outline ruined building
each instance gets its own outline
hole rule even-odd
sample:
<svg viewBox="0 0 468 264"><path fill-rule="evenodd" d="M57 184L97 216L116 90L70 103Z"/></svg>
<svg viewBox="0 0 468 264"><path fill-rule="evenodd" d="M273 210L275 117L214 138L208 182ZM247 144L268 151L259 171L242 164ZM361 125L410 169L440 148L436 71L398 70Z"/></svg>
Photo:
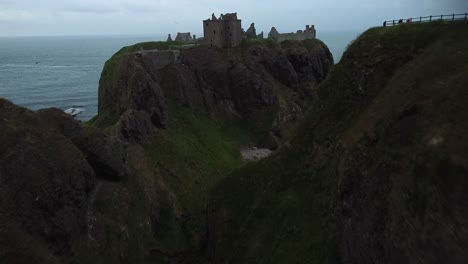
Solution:
<svg viewBox="0 0 468 264"><path fill-rule="evenodd" d="M248 29L245 33L246 38L256 38L257 36L255 27L254 23L251 23L250 27Z"/></svg>
<svg viewBox="0 0 468 264"><path fill-rule="evenodd" d="M188 42L193 40L193 39L190 32L184 33L182 33L178 32L176 37L175 40L176 41L183 41Z"/></svg>
<svg viewBox="0 0 468 264"><path fill-rule="evenodd" d="M241 20L237 18L237 13L229 13L222 15L218 18L213 14L211 19L203 20L204 38L204 43L212 47L226 48L230 48L239 45L242 40Z"/></svg>
<svg viewBox="0 0 468 264"><path fill-rule="evenodd" d="M275 27L273 27L268 35L268 38L276 40L279 42L286 40L299 40L299 41L307 39L314 39L316 36L316 32L315 27L314 25L308 26L310 25L306 25L305 31L299 30L295 33L287 33L281 34L277 31Z"/></svg>

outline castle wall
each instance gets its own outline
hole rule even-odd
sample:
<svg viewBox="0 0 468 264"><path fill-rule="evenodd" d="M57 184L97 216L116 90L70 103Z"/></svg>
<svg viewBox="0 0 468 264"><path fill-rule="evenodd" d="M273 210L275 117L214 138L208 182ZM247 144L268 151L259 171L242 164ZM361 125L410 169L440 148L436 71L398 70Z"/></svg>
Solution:
<svg viewBox="0 0 468 264"><path fill-rule="evenodd" d="M276 36L277 41L282 42L280 41L289 40L296 40L301 41L307 39L311 39L315 38L313 34L304 32L302 33L288 33L280 34Z"/></svg>
<svg viewBox="0 0 468 264"><path fill-rule="evenodd" d="M242 40L241 20L227 20L225 24L225 28L223 32L225 40L225 47L234 47L238 45L239 45Z"/></svg>
<svg viewBox="0 0 468 264"><path fill-rule="evenodd" d="M204 20L203 22L204 34L204 38L205 44L206 44L212 47L223 47L224 41L224 39L221 34L222 29L221 24L219 20Z"/></svg>
<svg viewBox="0 0 468 264"><path fill-rule="evenodd" d="M316 36L315 26L310 26L306 25L306 29L305 31L299 30L295 33L283 33L281 34L273 27L270 32L268 36L270 38L278 41L279 42L286 40L296 40L300 41L308 39L314 39Z"/></svg>
<svg viewBox="0 0 468 264"><path fill-rule="evenodd" d="M226 47L230 48L239 45L242 40L241 20L237 19L236 14L227 14L219 19L214 18L203 21L204 35L204 43L209 46L213 47L217 47L221 48Z"/></svg>
<svg viewBox="0 0 468 264"><path fill-rule="evenodd" d="M178 50L167 50L163 51L151 50L147 50L149 51L138 52L134 53L139 57L144 58L147 63L151 63L152 64L151 68L156 69L161 69L165 67L170 64L175 63L179 60L180 55L180 51ZM151 58L149 59L146 58Z"/></svg>

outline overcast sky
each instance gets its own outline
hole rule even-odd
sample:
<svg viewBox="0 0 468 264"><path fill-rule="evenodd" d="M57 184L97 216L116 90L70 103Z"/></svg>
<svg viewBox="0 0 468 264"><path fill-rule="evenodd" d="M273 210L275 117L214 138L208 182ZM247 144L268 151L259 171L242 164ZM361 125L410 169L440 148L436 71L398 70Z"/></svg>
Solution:
<svg viewBox="0 0 468 264"><path fill-rule="evenodd" d="M191 32L199 35L202 31L202 20L210 17L213 11L218 17L220 13L237 12L245 30L254 21L258 32L264 30L267 34L273 25L281 32L289 32L304 28L304 24L315 24L318 31L362 31L370 27L379 25L386 20L420 16L459 13L468 12L468 0L268 0L200 0L196 1L182 0L0 0L0 36L100 35L136 34L153 35L181 32Z"/></svg>

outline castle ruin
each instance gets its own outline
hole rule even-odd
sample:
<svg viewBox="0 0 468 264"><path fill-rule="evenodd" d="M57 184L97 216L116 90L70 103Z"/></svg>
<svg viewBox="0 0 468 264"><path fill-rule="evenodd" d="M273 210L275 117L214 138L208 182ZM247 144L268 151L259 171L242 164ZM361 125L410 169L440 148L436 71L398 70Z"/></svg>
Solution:
<svg viewBox="0 0 468 264"><path fill-rule="evenodd" d="M187 42L191 42L193 39L190 32L184 33L177 32L177 37L176 35L175 41Z"/></svg>
<svg viewBox="0 0 468 264"><path fill-rule="evenodd" d="M316 32L315 27L314 25L308 26L310 25L306 25L305 31L299 30L295 33L282 33L282 34L277 31L275 27L273 27L268 35L268 38L273 39L279 42L281 42L285 40L297 40L301 41L307 39L312 39L316 38Z"/></svg>
<svg viewBox="0 0 468 264"><path fill-rule="evenodd" d="M237 18L237 13L229 13L222 15L218 18L213 14L211 19L203 20L204 38L204 43L211 47L230 48L239 45L242 40L242 35L241 20Z"/></svg>

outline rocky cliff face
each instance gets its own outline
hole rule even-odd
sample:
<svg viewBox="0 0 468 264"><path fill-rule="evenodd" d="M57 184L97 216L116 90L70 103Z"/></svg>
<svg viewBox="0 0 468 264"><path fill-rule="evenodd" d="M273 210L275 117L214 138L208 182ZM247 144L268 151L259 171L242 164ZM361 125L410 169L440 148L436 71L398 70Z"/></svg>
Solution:
<svg viewBox="0 0 468 264"><path fill-rule="evenodd" d="M185 106L210 112L222 111L239 116L264 132L272 132L281 139L282 130L301 115L310 100L311 88L323 80L333 63L332 55L324 44L316 40L308 40L308 42L289 42L279 45L266 46L259 43L245 47L228 50L199 47L181 50L174 63L161 64L161 52L150 51L124 54L119 59L112 74L108 74L105 69L101 78L99 90L99 114L109 113L118 116L129 110L143 111L148 116L144 118L140 112L139 118L150 119L154 126L164 128L168 126L167 119L168 112L166 104L167 100L173 100Z"/></svg>
<svg viewBox="0 0 468 264"><path fill-rule="evenodd" d="M127 176L128 172L125 162L125 150L122 142L97 133L87 133L78 122L58 109L42 110L36 113L20 107L0 98L0 154L0 263L56 263L58 257L70 254L73 241L86 234L88 204L90 195L98 179L107 179L116 180Z"/></svg>
<svg viewBox="0 0 468 264"><path fill-rule="evenodd" d="M100 90L100 115L95 122L119 134L114 137L103 134L97 129L83 126L56 108L32 112L0 98L0 263L357 263L468 263L468 185L467 82L468 40L466 23L427 23L370 29L355 41L324 82L312 92L316 100L286 143L273 156L240 168L243 163L226 130L243 131L229 126L223 127L204 114L220 111L240 117L280 138L281 128L301 113L311 97L311 88L324 78L330 62L325 47L285 42L282 46L253 45L234 50L188 49L173 57L154 52L122 54L104 70ZM171 128L157 131L146 146L120 141L143 142L158 128ZM169 111L175 100L177 111Z"/></svg>

